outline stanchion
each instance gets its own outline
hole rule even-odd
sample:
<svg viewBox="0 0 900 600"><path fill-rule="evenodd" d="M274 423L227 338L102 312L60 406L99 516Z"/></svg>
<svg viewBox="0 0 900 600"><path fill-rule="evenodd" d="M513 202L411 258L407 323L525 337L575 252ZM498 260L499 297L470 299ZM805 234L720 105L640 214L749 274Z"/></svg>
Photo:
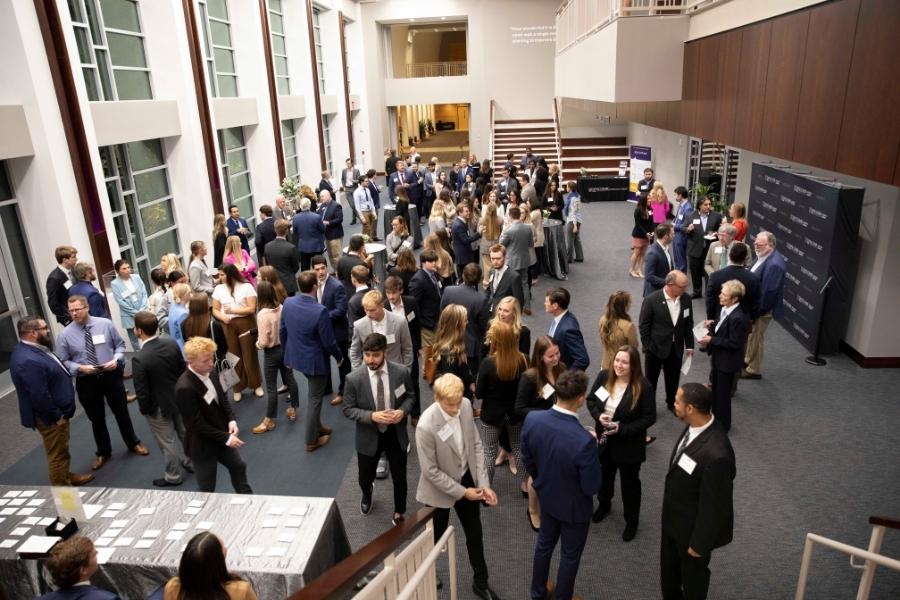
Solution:
<svg viewBox="0 0 900 600"><path fill-rule="evenodd" d="M829 276L819 293L822 297L821 310L819 318L819 322L817 328L817 336L813 355L809 356L805 359L808 364L815 366L823 366L827 364L827 361L819 356L822 334L823 325L827 306L828 297L828 293L830 289L833 276Z"/></svg>

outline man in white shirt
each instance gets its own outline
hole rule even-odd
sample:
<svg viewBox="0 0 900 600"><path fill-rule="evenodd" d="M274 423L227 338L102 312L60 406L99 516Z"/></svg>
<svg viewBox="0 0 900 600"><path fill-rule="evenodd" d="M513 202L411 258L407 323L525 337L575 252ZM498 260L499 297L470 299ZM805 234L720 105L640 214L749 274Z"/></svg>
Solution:
<svg viewBox="0 0 900 600"><path fill-rule="evenodd" d="M355 209L359 216L362 226L363 235L368 235L373 241L376 237L376 223L377 219L375 206L368 183L368 178L364 175L359 177L358 182L358 186L353 193L353 202Z"/></svg>

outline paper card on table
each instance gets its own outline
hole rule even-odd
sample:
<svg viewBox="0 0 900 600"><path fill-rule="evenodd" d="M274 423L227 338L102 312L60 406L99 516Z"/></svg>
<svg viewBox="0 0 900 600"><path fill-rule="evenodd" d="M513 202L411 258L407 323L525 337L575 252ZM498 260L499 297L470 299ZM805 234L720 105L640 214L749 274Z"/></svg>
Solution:
<svg viewBox="0 0 900 600"><path fill-rule="evenodd" d="M53 486L51 491L56 510L57 517L64 520L75 519L81 521L87 520L86 514L80 497L77 490L71 487L59 487Z"/></svg>
<svg viewBox="0 0 900 600"><path fill-rule="evenodd" d="M0 506L5 506L10 500L11 499L2 498L4 499L0 499Z"/></svg>
<svg viewBox="0 0 900 600"><path fill-rule="evenodd" d="M707 326L702 323L699 323L694 326L693 330L693 334L696 340L699 340L708 335L708 330Z"/></svg>
<svg viewBox="0 0 900 600"><path fill-rule="evenodd" d="M6 508L0 509L0 515L4 515L6 516L15 514L15 513L17 509L14 507L10 507Z"/></svg>
<svg viewBox="0 0 900 600"><path fill-rule="evenodd" d="M117 517L120 512L119 510L107 510L101 514L100 517L103 518L113 518Z"/></svg>
<svg viewBox="0 0 900 600"><path fill-rule="evenodd" d="M30 527L19 527L10 532L11 537L12 536L21 536L25 535L30 531Z"/></svg>
<svg viewBox="0 0 900 600"><path fill-rule="evenodd" d="M30 497L34 496L37 492L37 490L26 490L28 491L24 491L20 492L19 496L22 497Z"/></svg>
<svg viewBox="0 0 900 600"><path fill-rule="evenodd" d="M135 543L134 547L138 549L146 549L151 547L155 540L151 539L141 539Z"/></svg>
<svg viewBox="0 0 900 600"><path fill-rule="evenodd" d="M686 376L690 370L692 363L692 356L688 355L685 359L681 368L681 373Z"/></svg>
<svg viewBox="0 0 900 600"><path fill-rule="evenodd" d="M155 507L147 507L145 508L141 508L139 511L139 516L144 516L151 515L155 513L156 509Z"/></svg>
<svg viewBox="0 0 900 600"><path fill-rule="evenodd" d="M184 534L184 531L170 531L166 536L166 540L176 541L180 539Z"/></svg>
<svg viewBox="0 0 900 600"><path fill-rule="evenodd" d="M0 549L5 549L12 548L20 540L7 539L5 540L0 541Z"/></svg>
<svg viewBox="0 0 900 600"><path fill-rule="evenodd" d="M37 509L34 507L28 507L19 509L17 514L23 516L27 516L33 514Z"/></svg>
<svg viewBox="0 0 900 600"><path fill-rule="evenodd" d="M267 555L270 556L281 557L286 556L288 548L281 546L275 546L268 549Z"/></svg>
<svg viewBox="0 0 900 600"><path fill-rule="evenodd" d="M284 507L273 506L275 507L269 507L268 513L274 515L280 515L284 514L285 510Z"/></svg>
<svg viewBox="0 0 900 600"><path fill-rule="evenodd" d="M132 545L134 541L134 537L120 537L114 542L114 546L121 547L125 546L126 547Z"/></svg>
<svg viewBox="0 0 900 600"><path fill-rule="evenodd" d="M19 496L21 492L17 491L9 491L3 496L6 498L14 498Z"/></svg>
<svg viewBox="0 0 900 600"><path fill-rule="evenodd" d="M104 509L104 505L84 504L83 507L86 519L91 519Z"/></svg>
<svg viewBox="0 0 900 600"><path fill-rule="evenodd" d="M261 527L264 528L273 528L277 527L278 521L277 519L265 519Z"/></svg>
<svg viewBox="0 0 900 600"><path fill-rule="evenodd" d="M159 536L161 532L161 530L146 530L141 534L141 538L151 538L149 539L155 538Z"/></svg>
<svg viewBox="0 0 900 600"><path fill-rule="evenodd" d="M247 557L257 557L262 555L263 551L263 547L247 547L244 551L244 555Z"/></svg>
<svg viewBox="0 0 900 600"><path fill-rule="evenodd" d="M40 498L36 498L28 501L27 505L30 506L41 506L45 501L45 499Z"/></svg>
<svg viewBox="0 0 900 600"><path fill-rule="evenodd" d="M23 498L17 498L11 500L8 505L11 506L20 506L24 505L27 499Z"/></svg>
<svg viewBox="0 0 900 600"><path fill-rule="evenodd" d="M124 527L128 524L129 520L127 519L123 519L119 520L114 520L110 525L110 527L115 528L120 528Z"/></svg>
<svg viewBox="0 0 900 600"><path fill-rule="evenodd" d="M48 526L54 522L56 518L50 517L46 517L48 518L44 518L39 521L39 525L44 527Z"/></svg>
<svg viewBox="0 0 900 600"><path fill-rule="evenodd" d="M116 502L118 503L114 503L110 504L109 509L114 510L122 510L126 508L127 504L123 502Z"/></svg>
<svg viewBox="0 0 900 600"><path fill-rule="evenodd" d="M291 508L290 513L292 515L305 516L308 510L308 505L304 505L295 506Z"/></svg>
<svg viewBox="0 0 900 600"><path fill-rule="evenodd" d="M199 514L201 510L199 507L189 507L184 510L184 514L193 515Z"/></svg>
<svg viewBox="0 0 900 600"><path fill-rule="evenodd" d="M243 497L236 497L231 499L230 504L235 505L243 505L248 503L248 499Z"/></svg>
<svg viewBox="0 0 900 600"><path fill-rule="evenodd" d="M17 548L17 552L21 554L31 553L36 554L42 554L46 553L57 543L62 539L56 536L45 536L33 535L26 539L24 543Z"/></svg>
<svg viewBox="0 0 900 600"><path fill-rule="evenodd" d="M39 517L28 517L22 521L22 524L31 526L36 525L39 523L40 519Z"/></svg>
<svg viewBox="0 0 900 600"><path fill-rule="evenodd" d="M277 539L278 542L287 543L292 543L295 538L295 534L288 533L284 533L279 535Z"/></svg>
<svg viewBox="0 0 900 600"><path fill-rule="evenodd" d="M303 520L302 518L290 518L283 521L283 526L287 528L299 528Z"/></svg>
<svg viewBox="0 0 900 600"><path fill-rule="evenodd" d="M181 531L189 529L190 523L186 522L177 522L173 525L173 529Z"/></svg>
<svg viewBox="0 0 900 600"><path fill-rule="evenodd" d="M208 521L204 521L199 523L195 526L195 529L202 530L209 530L214 526L214 522Z"/></svg>
<svg viewBox="0 0 900 600"><path fill-rule="evenodd" d="M103 533L101 537L110 537L114 538L119 536L123 530L120 528L109 528Z"/></svg>
<svg viewBox="0 0 900 600"><path fill-rule="evenodd" d="M108 562L112 556L116 549L111 547L105 547L107 548L102 548L97 551L97 564L104 564Z"/></svg>
<svg viewBox="0 0 900 600"><path fill-rule="evenodd" d="M206 504L204 500L193 500L188 503L189 508L190 507L202 507Z"/></svg>
<svg viewBox="0 0 900 600"><path fill-rule="evenodd" d="M105 547L111 545L114 539L110 537L102 537L94 541L94 547Z"/></svg>
<svg viewBox="0 0 900 600"><path fill-rule="evenodd" d="M5 517L0 517L0 523L2 523L5 519Z"/></svg>

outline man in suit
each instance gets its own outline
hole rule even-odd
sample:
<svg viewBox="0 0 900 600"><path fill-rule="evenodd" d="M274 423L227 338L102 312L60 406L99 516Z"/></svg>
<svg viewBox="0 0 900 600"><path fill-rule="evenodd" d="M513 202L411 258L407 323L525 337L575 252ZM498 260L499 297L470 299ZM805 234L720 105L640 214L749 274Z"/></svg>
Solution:
<svg viewBox="0 0 900 600"><path fill-rule="evenodd" d="M692 301L685 294L688 284L687 276L675 269L667 275L663 289L653 292L644 298L641 308L639 320L639 331L643 350L645 354L645 375L653 387L655 396L660 371L664 372L665 382L666 404L669 410L673 410L676 392L679 384L683 356L686 348L687 355L692 357L694 352L693 319Z"/></svg>
<svg viewBox="0 0 900 600"><path fill-rule="evenodd" d="M388 173L388 183L389 199L393 202L396 196L396 189L410 184L409 183L406 178L406 170L404 160L398 160L396 163L396 171Z"/></svg>
<svg viewBox="0 0 900 600"><path fill-rule="evenodd" d="M406 475L407 450L409 442L406 424L408 414L415 401L410 373L405 365L390 361L386 358L388 343L387 336L374 332L368 334L362 344L363 364L359 366L348 376L344 403L342 409L345 416L356 422L356 446L358 461L358 479L362 494L359 511L366 516L372 511L374 483L378 460L382 453L386 454L391 473L394 496L394 511L392 521L394 525L403 520L406 509L407 486ZM379 307L382 311L379 294Z"/></svg>
<svg viewBox="0 0 900 600"><path fill-rule="evenodd" d="M530 596L534 600L550 598L572 598L581 556L587 539L593 507L593 496L601 489L602 473L598 457L596 435L589 433L579 421L577 411L585 402L588 382L587 375L580 371L571 370L562 373L556 381L556 402L550 411L530 411L523 426L521 449L523 462L540 500L541 523L534 554ZM548 590L548 577L552 555L561 538L560 562L555 590Z"/></svg>
<svg viewBox="0 0 900 600"><path fill-rule="evenodd" d="M366 254L364 238L361 234L354 234L351 238L348 245L347 250L339 259L335 270L335 274L344 287L348 299L353 296L356 290L351 278L352 269L357 266L362 266L367 268L371 272L374 265L374 257L371 257Z"/></svg>
<svg viewBox="0 0 900 600"><path fill-rule="evenodd" d="M257 225L254 237L254 241L257 252L257 260L258 264L263 265L269 264L266 258L265 248L268 243L275 239L276 235L274 226L275 222L273 218L273 210L270 205L266 204L259 207L259 221Z"/></svg>
<svg viewBox="0 0 900 600"><path fill-rule="evenodd" d="M228 471L236 494L253 494L247 479L246 466L238 450L245 443L240 439L236 418L220 383L214 360L217 344L210 338L195 336L185 342L184 351L187 361L187 368L178 379L175 386L175 404L180 410L185 427L185 450L194 467L199 492L215 492L218 463L222 464Z"/></svg>
<svg viewBox="0 0 900 600"><path fill-rule="evenodd" d="M721 308L719 297L723 284L727 281L735 279L739 280L745 287L746 292L741 299L740 304L746 315L753 321L759 316L760 277L744 266L749 259L749 250L746 244L739 242L732 244L729 252L728 265L724 268L713 273L709 276L706 292L706 315L708 320L718 320Z"/></svg>
<svg viewBox="0 0 900 600"><path fill-rule="evenodd" d="M90 579L98 569L97 552L92 541L84 536L74 536L56 544L50 551L46 566L57 589L41 596L36 600L121 600L116 594L91 585Z"/></svg>
<svg viewBox="0 0 900 600"><path fill-rule="evenodd" d="M508 213L511 223L500 236L499 243L506 248L506 259L509 269L517 273L523 289L522 293L524 298L523 309L524 314L531 315L531 293L530 278L528 273L530 265L529 252L534 246L534 235L531 226L521 221L522 211L519 206L513 206L508 209Z"/></svg>
<svg viewBox="0 0 900 600"><path fill-rule="evenodd" d="M359 185L360 171L356 168L352 158L347 158L345 162L345 167L341 172L341 186L340 191L344 192L345 198L353 213L351 225L356 224L359 216L354 200L355 192Z"/></svg>
<svg viewBox="0 0 900 600"><path fill-rule="evenodd" d="M729 251L735 242L736 228L732 225L726 223L720 226L717 234L718 239L711 243L704 262L704 268L707 278L717 271L726 267L728 263L728 259ZM748 255L746 266L750 265Z"/></svg>
<svg viewBox="0 0 900 600"><path fill-rule="evenodd" d="M404 318L408 324L413 350L413 358L410 370L416 399L410 413L412 425L416 426L421 412L419 386L419 354L421 347L421 327L418 312L418 306L414 297L404 294L403 280L396 276L388 276L384 283L384 306L386 310Z"/></svg>
<svg viewBox="0 0 900 600"><path fill-rule="evenodd" d="M335 191L331 182L331 176L328 170L323 170L321 173L321 178L319 183L315 191L317 197L320 196L322 191L327 191L333 198L337 198Z"/></svg>
<svg viewBox="0 0 900 600"><path fill-rule="evenodd" d="M644 297L655 291L664 288L666 276L675 268L671 254L672 244L672 226L663 222L655 227L654 239L646 253L644 270L645 278L643 292Z"/></svg>
<svg viewBox="0 0 900 600"><path fill-rule="evenodd" d="M664 600L704 600L707 596L710 575L709 566L712 551L731 542L733 534L733 482L736 472L735 456L726 432L711 413L712 393L700 383L687 383L678 390L675 402L675 414L686 426L673 451L666 477L662 510L662 534L660 558L662 595Z"/></svg>
<svg viewBox="0 0 900 600"><path fill-rule="evenodd" d="M410 203L415 205L420 218L420 222L424 223L426 216L424 212L423 200L424 196L422 185L424 181L424 169L421 168L420 159L407 163L408 165L405 176L408 187L408 192Z"/></svg>
<svg viewBox="0 0 900 600"><path fill-rule="evenodd" d="M521 191L521 203L527 203L532 207L538 206L537 205L538 198L536 189L530 180L530 176L526 173L522 172L517 177Z"/></svg>
<svg viewBox="0 0 900 600"><path fill-rule="evenodd" d="M64 326L71 322L71 318L68 313L67 302L68 290L75 282L73 271L74 267L77 263L77 249L70 246L60 246L55 249L55 256L58 266L50 272L47 278L46 287L48 306L59 324Z"/></svg>
<svg viewBox="0 0 900 600"><path fill-rule="evenodd" d="M654 172L652 168L645 168L643 172L643 179L638 182L638 195L648 195L652 190L655 183Z"/></svg>
<svg viewBox="0 0 900 600"><path fill-rule="evenodd" d="M348 319L348 302L344 286L334 277L329 275L326 262L324 257L318 256L312 258L312 266L316 276L316 298L318 303L325 307L329 315L335 340L341 353L342 361L338 361L339 381L338 394L330 401L333 406L341 403L346 375L350 372L349 350L350 334ZM329 364L329 373L326 379L324 395L333 393L333 386Z"/></svg>
<svg viewBox="0 0 900 600"><path fill-rule="evenodd" d="M485 293L488 311L492 316L499 301L508 296L514 296L519 302L520 306L524 305L524 297L523 284L518 272L510 268L506 261L507 248L500 244L496 244L489 249L489 257L492 267Z"/></svg>
<svg viewBox="0 0 900 600"><path fill-rule="evenodd" d="M241 247L249 253L250 251L249 242L250 230L246 220L240 217L240 213L239 208L235 205L230 205L229 208L230 217L226 222L227 231L229 236L236 235L240 238L241 243Z"/></svg>
<svg viewBox="0 0 900 600"><path fill-rule="evenodd" d="M420 255L420 268L413 276L410 282L410 294L415 300L418 307L418 314L421 325L421 343L422 347L432 346L440 314L440 306L442 291L442 287L437 275L437 254L430 250L424 250Z"/></svg>
<svg viewBox="0 0 900 600"><path fill-rule="evenodd" d="M462 284L446 287L441 298L441 312L450 304L458 304L466 309L468 316L465 337L467 363L474 379L478 372L480 354L488 324L489 316L486 299L483 293L478 290L482 274L480 266L475 263L468 263L462 271Z"/></svg>
<svg viewBox="0 0 900 600"><path fill-rule="evenodd" d="M54 486L84 485L94 479L94 474L77 475L70 471L69 437L70 420L76 411L74 390L70 373L63 364L52 352L53 341L46 322L37 316L25 316L17 322L17 330L20 341L14 346L10 359L9 371L18 398L21 423L24 427L36 429L42 437L47 458L50 484Z"/></svg>
<svg viewBox="0 0 900 600"><path fill-rule="evenodd" d="M335 202L331 194L327 190L319 193L319 205L316 213L321 217L325 230L324 236L328 255L333 270L336 269L338 261L341 257L343 242L344 231L342 226L343 216L342 207L339 202Z"/></svg>
<svg viewBox="0 0 900 600"><path fill-rule="evenodd" d="M89 310L89 314L94 317L110 319L110 317L104 295L91 283L97 279L95 267L89 263L83 262L78 262L73 269L73 273L76 283L68 288L68 295L69 299L76 296L80 296L87 299Z"/></svg>
<svg viewBox="0 0 900 600"><path fill-rule="evenodd" d="M759 231L754 240L754 248L758 257L749 270L760 277L760 296L758 317L754 322L748 341L744 361L747 366L740 376L746 379L760 379L764 350L764 338L765 332L773 317L780 317L783 311L783 294L785 282L786 263L784 257L776 248L776 237L769 231Z"/></svg>
<svg viewBox="0 0 900 600"><path fill-rule="evenodd" d="M722 214L711 211L711 201L707 196L700 200L697 210L693 211L688 218L689 222L686 229L688 238L686 247L693 289L692 299L702 298L702 281L706 274L704 268L704 261L712 241L712 237L718 230L722 223Z"/></svg>
<svg viewBox="0 0 900 600"><path fill-rule="evenodd" d="M348 323L354 323L365 316L365 312L362 301L364 296L371 290L368 284L371 276L368 267L361 265L355 265L351 271L351 281L354 291L348 300Z"/></svg>
<svg viewBox="0 0 900 600"><path fill-rule="evenodd" d="M288 221L289 224L292 219L293 212L282 195L278 195L275 199L276 204L273 208L273 217L275 220L282 219Z"/></svg>
<svg viewBox="0 0 900 600"><path fill-rule="evenodd" d="M183 470L193 471L193 467L184 452L185 428L180 412L174 402L176 383L186 367L179 345L170 337L159 337L157 317L147 311L141 311L135 314L135 334L140 341L140 349L132 358L133 380L140 412L145 416L151 432L163 455L165 466L164 477L151 481L155 487L179 486L183 481Z"/></svg>
<svg viewBox="0 0 900 600"><path fill-rule="evenodd" d="M296 274L300 269L300 259L297 246L287 240L287 235L290 229L289 221L282 219L276 219L274 226L276 235L275 239L266 244L265 251L267 263L274 268L287 293L290 297L297 292Z"/></svg>
<svg viewBox="0 0 900 600"><path fill-rule="evenodd" d="M546 294L544 303L545 311L554 318L548 333L559 346L561 360L569 369L578 369L584 371L588 368L590 361L577 318L568 309L571 299L570 293L564 287L549 289Z"/></svg>
<svg viewBox="0 0 900 600"><path fill-rule="evenodd" d="M301 372L307 378L308 392L308 404L306 414L305 435L307 452L313 452L329 442L332 429L323 426L320 418L322 399L330 373L329 354L336 359L339 368L345 359L336 341L329 312L325 306L316 302L317 290L317 273L305 270L298 278L299 295L287 299L283 305L280 328L280 337L286 365Z"/></svg>
<svg viewBox="0 0 900 600"><path fill-rule="evenodd" d="M686 250L687 244L687 227L690 223L689 217L693 209L693 207L688 196L689 192L684 186L679 186L674 189L676 207L674 209L674 217L672 223L674 230L674 241L672 247L675 264L674 268L686 273L688 272L688 266Z"/></svg>
<svg viewBox="0 0 900 600"><path fill-rule="evenodd" d="M361 222L363 235L367 235L372 239L376 238L377 215L371 191L368 185L368 180L366 176L361 176L358 181L358 185L352 195L352 202Z"/></svg>
<svg viewBox="0 0 900 600"><path fill-rule="evenodd" d="M455 258L457 276L461 277L463 269L467 264L473 263L477 263L478 259L472 246L473 243L481 239L481 233L471 234L468 225L468 221L470 214L470 209L467 203L460 203L457 208L457 216L453 221L451 228L452 247Z"/></svg>
<svg viewBox="0 0 900 600"><path fill-rule="evenodd" d="M434 161L430 161L426 167L423 177L423 197L424 199L423 206L425 214L430 214L432 204L435 198L434 188L434 184L437 179L437 171L436 173L437 163Z"/></svg>
<svg viewBox="0 0 900 600"><path fill-rule="evenodd" d="M322 218L316 213L310 210L310 200L303 197L300 201L300 211L293 217L293 229L300 258L300 266L303 271L309 270L312 257L323 253L325 246L325 228Z"/></svg>
<svg viewBox="0 0 900 600"><path fill-rule="evenodd" d="M403 316L385 310L384 297L380 291L370 290L362 297L362 305L366 315L354 321L350 355L351 368L356 369L363 365L364 343L368 336L373 333L378 333L384 336L386 340L385 355L388 361L401 365L409 369L412 364L414 354L412 340L407 321Z"/></svg>
<svg viewBox="0 0 900 600"><path fill-rule="evenodd" d="M510 190L518 192L519 189L517 180L511 176L509 166L505 166L502 171L502 177L498 182L498 194L501 201L505 203L508 199Z"/></svg>
<svg viewBox="0 0 900 600"><path fill-rule="evenodd" d="M368 182L367 184L369 188L374 204L376 211L376 218L377 216L377 211L381 208L380 195L381 190L376 182L377 171L374 169L369 169L366 173L366 175ZM377 226L376 228L376 236L377 234Z"/></svg>
<svg viewBox="0 0 900 600"><path fill-rule="evenodd" d="M454 374L445 374L434 381L433 389L435 402L423 412L416 431L417 452L421 470L416 495L418 501L436 509L433 518L435 541L439 540L448 526L450 509L454 508L465 534L469 560L473 570L473 591L478 597L486 600L497 599L497 594L488 586L488 572L484 554L480 509L481 502L490 507L497 504L497 496L490 487L481 440L476 428L471 403L463 394L463 382Z"/></svg>

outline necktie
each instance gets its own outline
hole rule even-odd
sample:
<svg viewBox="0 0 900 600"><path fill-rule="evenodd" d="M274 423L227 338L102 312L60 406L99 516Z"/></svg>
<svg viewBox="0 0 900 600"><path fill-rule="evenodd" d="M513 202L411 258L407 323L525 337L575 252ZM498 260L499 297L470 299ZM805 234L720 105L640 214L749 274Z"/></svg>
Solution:
<svg viewBox="0 0 900 600"><path fill-rule="evenodd" d="M89 366L90 365L96 366L99 364L92 336L88 327L86 325L83 329L84 333L84 341L85 351Z"/></svg>
<svg viewBox="0 0 900 600"><path fill-rule="evenodd" d="M684 452L688 443L689 439L689 429L684 435L681 442L678 447L672 461L671 465L677 464Z"/></svg>
<svg viewBox="0 0 900 600"><path fill-rule="evenodd" d="M727 263L727 259L729 248L723 246L720 255L720 263L719 270L725 267Z"/></svg>
<svg viewBox="0 0 900 600"><path fill-rule="evenodd" d="M378 370L375 374L377 383L376 386L377 393L376 398L376 411L381 411L385 410L385 393L382 376L383 370ZM382 432L386 431L387 426L383 424L378 424L378 430Z"/></svg>
<svg viewBox="0 0 900 600"><path fill-rule="evenodd" d="M551 325L549 332L549 337L553 337L555 330L557 326L557 321L558 320L554 319Z"/></svg>

